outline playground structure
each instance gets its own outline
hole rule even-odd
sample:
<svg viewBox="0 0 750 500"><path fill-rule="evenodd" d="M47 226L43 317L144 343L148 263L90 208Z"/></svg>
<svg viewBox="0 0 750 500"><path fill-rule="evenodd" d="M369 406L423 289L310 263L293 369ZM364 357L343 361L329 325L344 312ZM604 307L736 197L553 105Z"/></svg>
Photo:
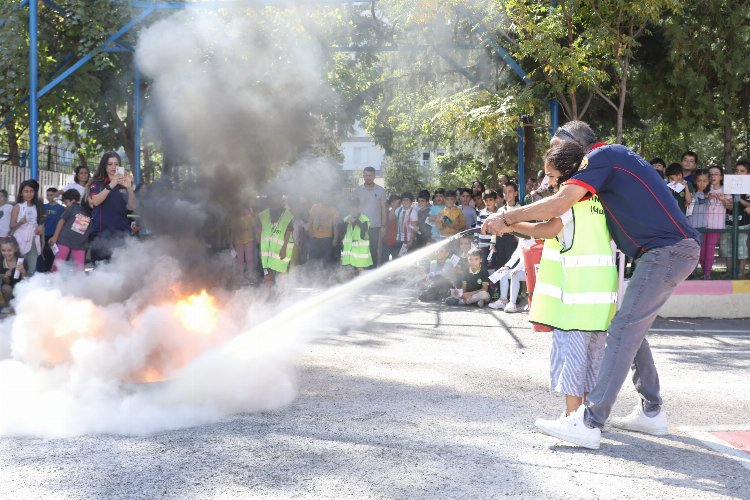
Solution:
<svg viewBox="0 0 750 500"><path fill-rule="evenodd" d="M23 0L18 4L19 8L29 8L29 94L27 98L29 107L29 153L28 158L31 178L39 179L39 100L98 54L105 52L125 52L134 53L135 48L122 40L123 36L158 11L192 9L258 8L268 6L283 6L289 2L269 0L252 1L246 0L233 0L202 2L179 2L171 3L134 0L129 4L137 12L129 21L108 37L98 46L65 68L59 67L49 82L40 87L38 61L38 16L39 2ZM482 45L476 48L489 48L499 59L509 66L527 86L531 81L527 74L497 40L470 11L460 6L455 8L456 13L470 22ZM141 92L142 77L135 63L133 71L134 146L135 152L133 170L136 185L142 181L141 164L142 98ZM524 136L524 125L522 117L517 127L518 143L518 182L521 196L524 196L525 182ZM477 78L458 64L441 48L425 46L417 49L425 50L431 48L454 69L474 84L478 84ZM401 50L398 46L379 47L359 46L331 47L332 51L351 52L366 50L388 51ZM559 105L552 99L549 103L550 117L549 134L555 133L558 125ZM359 0L313 0L317 4L369 4L370 2ZM41 4L65 16L66 11L51 0L43 0ZM61 63L62 67L73 58L72 54ZM550 6L555 7L556 2L552 2Z"/></svg>

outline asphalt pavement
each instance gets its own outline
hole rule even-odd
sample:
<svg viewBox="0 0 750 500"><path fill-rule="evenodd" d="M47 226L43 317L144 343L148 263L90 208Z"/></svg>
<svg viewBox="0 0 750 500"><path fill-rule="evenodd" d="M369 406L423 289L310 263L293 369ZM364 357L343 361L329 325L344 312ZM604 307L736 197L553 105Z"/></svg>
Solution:
<svg viewBox="0 0 750 500"><path fill-rule="evenodd" d="M419 303L404 291L382 290L358 297L345 313L352 315L351 327L330 328L318 340L308 345L298 364L298 396L292 404L271 412L237 415L219 423L141 437L87 436L72 439L0 438L0 499L41 498L130 499L143 498L357 498L615 498L619 499L750 498L750 463L703 442L697 432L714 429L750 430L750 321L659 319L650 335L672 432L663 438L613 430L605 432L598 452L569 446L535 431L532 422L538 417L555 418L563 408L562 398L547 391L549 334L532 332L525 314L508 314L492 310ZM627 381L613 413L627 414L638 399Z"/></svg>

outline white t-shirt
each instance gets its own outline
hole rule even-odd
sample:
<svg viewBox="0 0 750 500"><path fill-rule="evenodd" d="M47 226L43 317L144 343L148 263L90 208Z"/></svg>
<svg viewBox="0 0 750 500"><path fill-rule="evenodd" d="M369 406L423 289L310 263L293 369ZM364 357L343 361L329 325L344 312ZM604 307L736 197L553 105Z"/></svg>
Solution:
<svg viewBox="0 0 750 500"><path fill-rule="evenodd" d="M574 217L572 207L559 217L564 225L557 237L558 241L565 251L567 250L572 246L574 237Z"/></svg>
<svg viewBox="0 0 750 500"><path fill-rule="evenodd" d="M10 230L11 212L14 205L7 203L0 208L0 225L0 237L8 237Z"/></svg>
<svg viewBox="0 0 750 500"><path fill-rule="evenodd" d="M71 182L62 188L63 193L68 190L71 189L76 189L80 194L82 199L85 191L85 187L75 182Z"/></svg>

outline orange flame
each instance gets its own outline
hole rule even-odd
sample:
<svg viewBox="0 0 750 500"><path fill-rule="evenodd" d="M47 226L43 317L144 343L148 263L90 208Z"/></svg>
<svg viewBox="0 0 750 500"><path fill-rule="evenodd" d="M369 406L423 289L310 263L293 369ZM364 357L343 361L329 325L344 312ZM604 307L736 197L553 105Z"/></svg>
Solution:
<svg viewBox="0 0 750 500"><path fill-rule="evenodd" d="M191 295L184 299L180 300L175 304L174 313L178 318L185 329L194 333L207 334L212 333L216 326L218 320L219 312L215 302L215 298L209 295L204 288L199 294Z"/></svg>

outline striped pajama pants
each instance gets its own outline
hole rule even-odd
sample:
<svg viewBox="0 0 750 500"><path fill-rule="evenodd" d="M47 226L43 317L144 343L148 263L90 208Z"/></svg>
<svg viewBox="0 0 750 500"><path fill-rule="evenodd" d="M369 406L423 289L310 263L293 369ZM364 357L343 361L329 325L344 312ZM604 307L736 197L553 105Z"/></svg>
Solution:
<svg viewBox="0 0 750 500"><path fill-rule="evenodd" d="M593 389L602 363L607 332L564 331L556 329L553 332L550 359L550 388L556 392L573 396L582 397Z"/></svg>

